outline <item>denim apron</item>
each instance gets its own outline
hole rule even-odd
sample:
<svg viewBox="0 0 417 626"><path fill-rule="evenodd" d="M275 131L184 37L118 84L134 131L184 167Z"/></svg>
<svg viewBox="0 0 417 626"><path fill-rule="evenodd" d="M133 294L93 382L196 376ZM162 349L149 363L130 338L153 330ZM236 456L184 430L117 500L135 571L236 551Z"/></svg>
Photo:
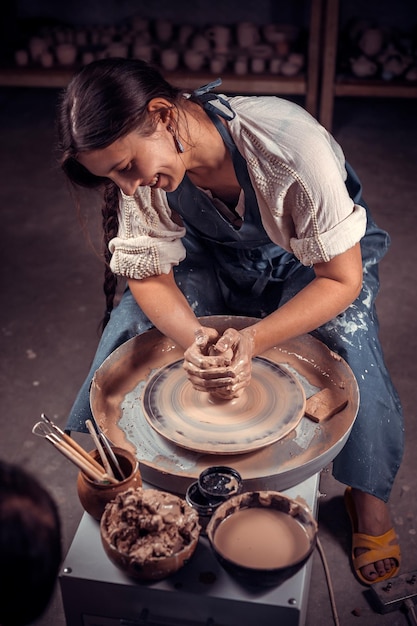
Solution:
<svg viewBox="0 0 417 626"><path fill-rule="evenodd" d="M187 232L183 240L187 256L174 270L176 281L197 316L212 315L236 315L264 317L289 300L315 277L313 268L302 265L294 255L272 242L263 228L256 198L245 162L218 116L231 119L234 115L228 102L214 94L205 93L203 89L199 94L208 115L218 130L231 154L237 178L244 193L245 207L243 220L230 209L230 218L216 207L209 196L194 185L186 175L177 190L166 194L169 204L182 218ZM379 325L375 309L375 299L379 289L378 263L389 247L389 236L375 224L363 199L360 181L351 167L346 163L347 174L346 187L355 203L364 206L367 212L367 230L361 241L363 264L363 284L361 294L348 309L316 330L312 334L345 359L355 375L360 390L360 407L351 433L344 447L333 463L333 474L337 480L387 501L403 454L403 416L399 398L387 370L378 336ZM127 288L120 303L113 311L102 336L88 376L75 401L67 422L67 429L86 432L85 421L90 418L89 392L92 376L101 363L122 343L152 327Z"/></svg>

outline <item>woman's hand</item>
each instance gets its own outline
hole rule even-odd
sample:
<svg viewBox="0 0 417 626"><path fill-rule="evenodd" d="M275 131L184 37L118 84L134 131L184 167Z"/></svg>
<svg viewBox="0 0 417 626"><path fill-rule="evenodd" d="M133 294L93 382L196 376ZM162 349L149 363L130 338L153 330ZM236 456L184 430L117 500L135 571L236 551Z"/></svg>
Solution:
<svg viewBox="0 0 417 626"><path fill-rule="evenodd" d="M196 334L196 340L186 351L184 357L184 368L194 388L200 391L208 392L217 398L224 400L229 400L240 395L243 389L250 384L253 349L253 341L251 335L229 327L220 338L218 332L213 329L202 327Z"/></svg>

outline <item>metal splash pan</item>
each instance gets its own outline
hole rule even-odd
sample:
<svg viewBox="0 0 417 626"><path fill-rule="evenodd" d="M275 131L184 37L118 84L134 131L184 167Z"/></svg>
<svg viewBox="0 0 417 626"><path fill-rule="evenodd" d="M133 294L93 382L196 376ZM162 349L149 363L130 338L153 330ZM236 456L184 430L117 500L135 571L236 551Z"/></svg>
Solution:
<svg viewBox="0 0 417 626"><path fill-rule="evenodd" d="M183 441L176 441L172 430L164 424L166 431L161 433L160 410L152 412L144 409L145 396L153 392L153 404L161 395L165 374L173 368L179 377L177 388L184 384L176 366L183 358L182 349L155 328L124 343L107 358L94 375L90 393L90 401L93 415L104 432L114 444L132 450L138 458L143 479L152 485L184 495L188 486L209 465L232 465L241 475L246 489L265 489L282 490L290 488L323 469L337 454L345 443L355 420L359 404L359 392L353 373L344 360L310 335L305 335L271 348L260 356L261 369L256 376L260 385L266 371L269 377L275 366L287 384L291 380L290 389L302 390L293 396L294 418L290 428L279 436L250 448L238 436L238 446L214 451L200 437L198 445L191 443L192 449L185 447ZM337 414L318 424L304 416L304 400L325 388L330 388L346 406ZM259 321L255 318L232 316L209 316L201 319L203 325L215 327L221 332L229 327L242 328ZM268 383L264 390L273 395L272 386ZM169 397L163 401L164 413L169 403Z"/></svg>

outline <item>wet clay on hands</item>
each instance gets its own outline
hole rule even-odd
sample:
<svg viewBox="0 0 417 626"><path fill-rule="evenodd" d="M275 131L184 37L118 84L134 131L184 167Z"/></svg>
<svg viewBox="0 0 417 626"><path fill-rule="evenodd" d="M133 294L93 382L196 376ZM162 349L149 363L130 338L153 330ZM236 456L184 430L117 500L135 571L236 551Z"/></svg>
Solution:
<svg viewBox="0 0 417 626"><path fill-rule="evenodd" d="M196 340L184 354L184 368L192 385L196 390L210 393L213 397L224 400L230 400L240 395L243 389L250 384L253 349L253 342L250 336L231 328L224 331L223 335L219 337L218 333L213 329L203 328L196 332Z"/></svg>

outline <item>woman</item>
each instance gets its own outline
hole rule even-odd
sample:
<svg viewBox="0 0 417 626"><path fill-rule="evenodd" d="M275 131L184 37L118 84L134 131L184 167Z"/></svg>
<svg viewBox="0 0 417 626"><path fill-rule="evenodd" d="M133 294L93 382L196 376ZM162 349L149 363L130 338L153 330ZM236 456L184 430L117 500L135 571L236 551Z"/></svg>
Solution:
<svg viewBox="0 0 417 626"><path fill-rule="evenodd" d="M108 311L110 315L116 275L126 277L128 286L118 306L112 311L89 374L68 420L69 430L82 430L89 415L88 391L93 373L120 343L154 326L185 350L184 366L194 387L231 399L249 384L251 358L292 337L311 332L350 364L360 386L361 406L349 440L334 462L333 474L347 486L346 499L354 530L352 553L354 569L366 585L396 574L401 558L396 534L391 525L387 502L402 457L403 425L401 406L385 365L379 340L374 301L378 291L378 263L388 248L389 236L375 225L361 196L361 185L334 139L298 105L273 97L227 97L209 93L211 85L189 94L170 86L155 70L139 60L110 59L93 63L77 73L63 96L58 120L63 170L74 184L103 188L105 203L103 212L106 243ZM220 339L213 329L201 328L196 316L230 314L258 317L259 322L239 332L229 328Z"/></svg>

